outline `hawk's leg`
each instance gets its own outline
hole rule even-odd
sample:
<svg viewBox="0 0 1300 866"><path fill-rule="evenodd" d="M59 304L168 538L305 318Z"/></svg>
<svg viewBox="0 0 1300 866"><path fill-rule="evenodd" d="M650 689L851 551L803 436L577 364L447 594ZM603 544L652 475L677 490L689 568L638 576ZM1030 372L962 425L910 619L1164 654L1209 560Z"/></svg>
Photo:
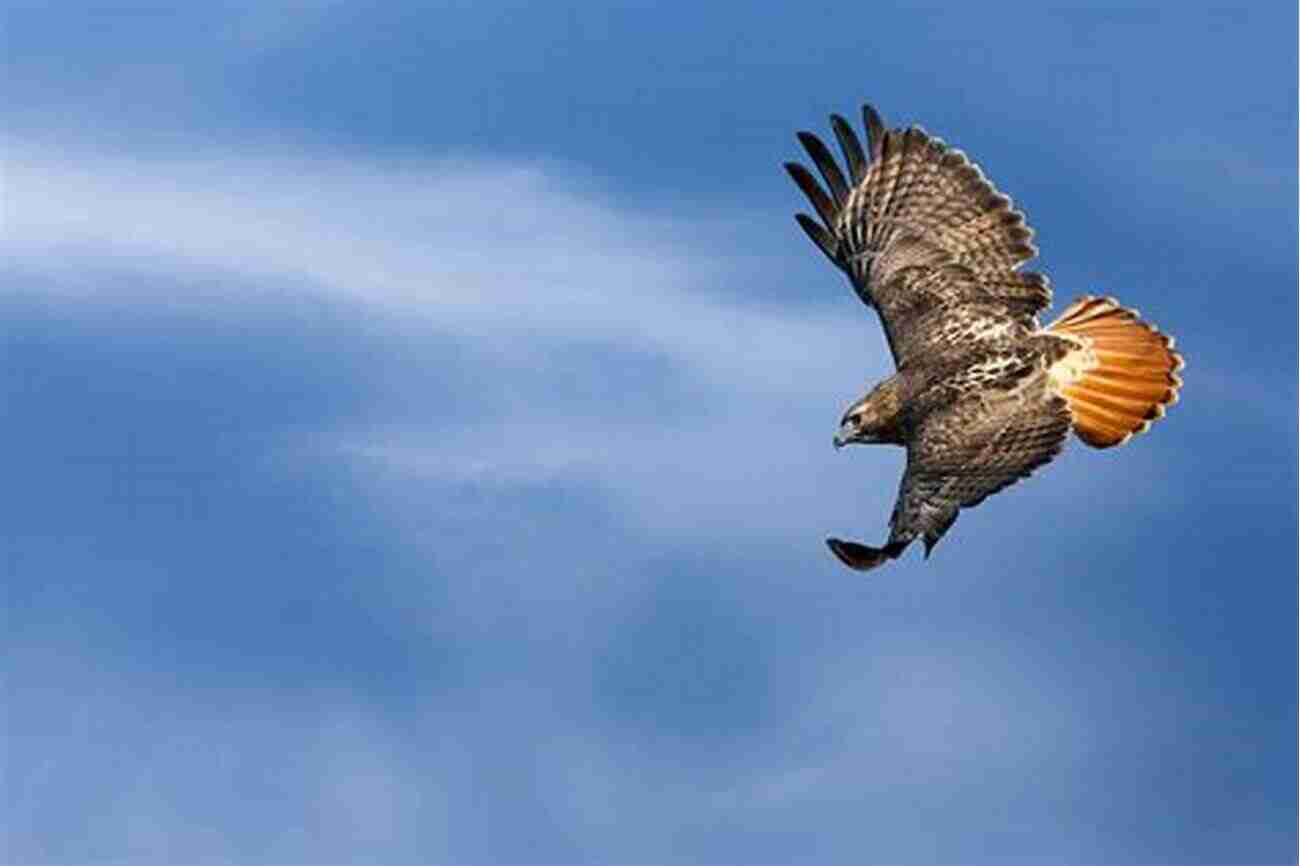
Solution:
<svg viewBox="0 0 1300 866"><path fill-rule="evenodd" d="M839 560L849 567L861 571L870 570L900 556L907 546L909 541L893 541L880 548L872 547L855 542L832 538L827 538L827 545Z"/></svg>

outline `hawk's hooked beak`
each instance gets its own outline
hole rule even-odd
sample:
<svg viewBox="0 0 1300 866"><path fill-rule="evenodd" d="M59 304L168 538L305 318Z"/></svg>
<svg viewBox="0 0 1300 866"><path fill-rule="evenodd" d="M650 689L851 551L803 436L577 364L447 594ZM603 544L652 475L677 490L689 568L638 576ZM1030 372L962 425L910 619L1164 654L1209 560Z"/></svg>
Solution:
<svg viewBox="0 0 1300 866"><path fill-rule="evenodd" d="M846 423L840 429L834 436L833 441L836 448L841 448L851 442L855 441L856 431L851 425Z"/></svg>

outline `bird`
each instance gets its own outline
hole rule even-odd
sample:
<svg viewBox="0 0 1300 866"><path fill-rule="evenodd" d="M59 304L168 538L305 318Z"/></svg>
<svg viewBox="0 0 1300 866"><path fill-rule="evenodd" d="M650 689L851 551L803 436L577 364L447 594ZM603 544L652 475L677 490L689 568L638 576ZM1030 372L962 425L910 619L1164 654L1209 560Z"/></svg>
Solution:
<svg viewBox="0 0 1300 866"><path fill-rule="evenodd" d="M1184 362L1172 339L1111 297L1083 295L1044 328L1037 317L1052 303L1051 281L1040 273L1020 269L1038 254L1027 219L964 153L918 127L887 129L875 107L862 106L865 147L852 126L838 113L829 117L848 175L819 137L807 131L796 134L825 186L797 161L784 166L817 214L796 213L796 222L849 282L860 300L878 314L897 370L845 409L833 445L888 444L906 448L906 465L882 547L831 537L826 544L843 565L864 572L898 558L915 539L923 539L926 560L964 508L972 508L1057 457L1072 430L1082 442L1099 450L1114 447L1147 430L1178 398Z"/></svg>

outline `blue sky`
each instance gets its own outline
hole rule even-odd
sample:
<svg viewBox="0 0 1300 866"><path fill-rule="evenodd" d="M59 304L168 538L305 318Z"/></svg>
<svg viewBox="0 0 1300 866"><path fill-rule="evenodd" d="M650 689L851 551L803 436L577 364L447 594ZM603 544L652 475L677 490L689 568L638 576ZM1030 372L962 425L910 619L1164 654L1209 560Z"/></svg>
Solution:
<svg viewBox="0 0 1300 866"><path fill-rule="evenodd" d="M6 13L4 319L7 569L7 842L20 863L762 864L1268 864L1293 862L1296 849L1296 13L1292 3L1206 12L1167 2L1130 10L757 5L321 4L152 7L13 5ZM970 153L1031 218L1060 306L1082 292L1114 294L1177 337L1188 362L1183 400L1150 434L1104 454L1073 444L1050 468L963 516L927 563L918 551L868 577L842 570L821 545L825 534L882 539L903 456L888 448L832 449L842 406L890 370L881 330L789 218L803 204L779 164L797 155L793 132L873 101L891 124L919 123Z"/></svg>

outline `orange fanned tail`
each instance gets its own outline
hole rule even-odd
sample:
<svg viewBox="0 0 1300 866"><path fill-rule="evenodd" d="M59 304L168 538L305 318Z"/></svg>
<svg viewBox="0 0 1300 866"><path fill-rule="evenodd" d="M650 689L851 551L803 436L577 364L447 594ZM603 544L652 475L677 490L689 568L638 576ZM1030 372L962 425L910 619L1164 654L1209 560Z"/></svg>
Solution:
<svg viewBox="0 0 1300 866"><path fill-rule="evenodd" d="M1100 449L1125 443L1133 434L1143 432L1178 399L1183 359L1173 348L1175 341L1139 319L1137 312L1120 306L1114 299L1085 296L1072 304L1046 331L1064 338L1074 347L1048 371L1059 392L1068 401L1075 431L1084 442Z"/></svg>

